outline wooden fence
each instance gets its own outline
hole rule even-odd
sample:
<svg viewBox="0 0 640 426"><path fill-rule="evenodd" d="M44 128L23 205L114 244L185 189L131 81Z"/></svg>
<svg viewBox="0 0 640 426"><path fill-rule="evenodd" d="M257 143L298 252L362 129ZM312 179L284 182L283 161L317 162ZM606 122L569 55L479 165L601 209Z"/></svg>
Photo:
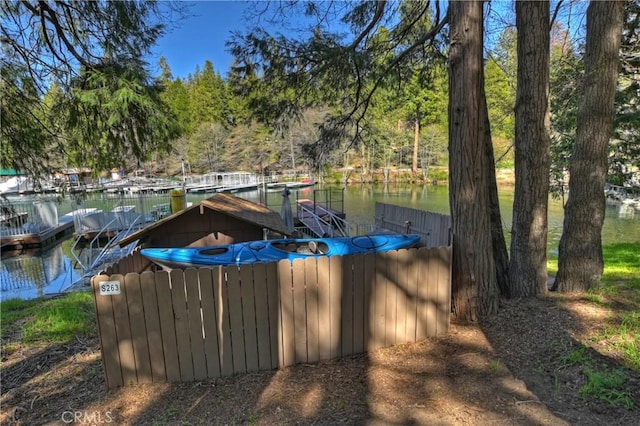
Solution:
<svg viewBox="0 0 640 426"><path fill-rule="evenodd" d="M446 332L449 327L450 305L451 247L402 250L364 255L328 257L252 265L135 273L122 274L124 268L107 271L110 275L97 275L92 280L104 368L108 388L135 383L201 380L251 371L264 370L351 355L386 346L417 341ZM131 270L147 267L139 261L131 260Z"/></svg>
<svg viewBox="0 0 640 426"><path fill-rule="evenodd" d="M375 219L377 227L386 229L400 233L412 233L421 235L421 245L428 247L446 246L451 245L451 217L449 216L412 208L382 203L377 202L375 206Z"/></svg>

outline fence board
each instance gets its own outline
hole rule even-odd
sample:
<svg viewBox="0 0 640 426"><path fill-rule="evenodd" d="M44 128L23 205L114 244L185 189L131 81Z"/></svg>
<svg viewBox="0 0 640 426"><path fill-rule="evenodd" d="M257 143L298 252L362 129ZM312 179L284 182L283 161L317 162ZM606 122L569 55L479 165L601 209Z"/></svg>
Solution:
<svg viewBox="0 0 640 426"><path fill-rule="evenodd" d="M167 379L166 374L162 341L162 336L160 326L160 320L158 312L158 298L156 290L155 274L147 271L140 274L140 285L143 309L147 333L147 342L149 350L151 373L153 382L163 382Z"/></svg>
<svg viewBox="0 0 640 426"><path fill-rule="evenodd" d="M281 306L280 346L281 350L280 359L280 366L289 366L295 364L295 342L294 319L294 313L291 263L287 260L278 261L278 272Z"/></svg>
<svg viewBox="0 0 640 426"><path fill-rule="evenodd" d="M124 275L128 272L133 270L133 266L132 257L128 255L125 259L125 261L124 265L121 265L121 268L119 272L120 274Z"/></svg>
<svg viewBox="0 0 640 426"><path fill-rule="evenodd" d="M105 373L106 383L109 388L120 386L124 384L122 377L118 347L118 340L116 332L112 301L111 296L104 296L100 295L99 284L105 281L109 281L109 276L103 275L99 275L92 278L92 286L96 308L98 329L99 333L103 366Z"/></svg>
<svg viewBox="0 0 640 426"><path fill-rule="evenodd" d="M319 322L319 351L320 359L331 359L331 334L330 321L331 317L330 310L330 293L329 258L325 257L321 257L317 259L317 279L318 308Z"/></svg>
<svg viewBox="0 0 640 426"><path fill-rule="evenodd" d="M280 314L281 310L279 296L279 284L278 271L279 265L274 262L265 265L267 282L266 282L268 306L269 326L269 332L271 357L271 368L276 368L281 364L279 344L280 334L279 330L280 324Z"/></svg>
<svg viewBox="0 0 640 426"><path fill-rule="evenodd" d="M180 373L181 381L194 381L194 376L193 363L190 349L191 347L189 331L189 322L187 308L186 291L183 271L177 270L170 271L171 289L171 296L174 315L176 339L178 351L178 359L180 367Z"/></svg>
<svg viewBox="0 0 640 426"><path fill-rule="evenodd" d="M111 295L113 306L116 334L118 341L118 346L120 365L122 372L123 381L125 385L137 382L137 377L135 369L135 359L133 349L129 318L128 313L126 294L126 288L123 275L118 274L110 277L110 280L120 282L121 293L116 295Z"/></svg>
<svg viewBox="0 0 640 426"><path fill-rule="evenodd" d="M386 293L387 265L386 256L382 253L375 253L375 260L376 268L372 286L370 310L370 322L371 342L368 346L368 350L378 349L384 346L386 313Z"/></svg>
<svg viewBox="0 0 640 426"><path fill-rule="evenodd" d="M320 320L318 312L318 298L317 265L316 259L308 259L304 262L306 287L305 289L307 320L307 356L308 362L315 362L320 360L319 339Z"/></svg>
<svg viewBox="0 0 640 426"><path fill-rule="evenodd" d="M194 380L204 380L207 376L207 367L204 346L203 328L200 301L200 289L197 269L189 268L184 271L187 308L187 315L189 327L189 336L194 376Z"/></svg>
<svg viewBox="0 0 640 426"><path fill-rule="evenodd" d="M451 266L450 248L446 247L440 247L435 254L438 260L436 264L438 271L436 303L438 307L438 315L435 334L441 334L447 332L449 329L450 317L450 310L451 295L450 291L451 273L450 264Z"/></svg>
<svg viewBox="0 0 640 426"><path fill-rule="evenodd" d="M262 263L258 263L253 266L254 283L255 316L258 365L258 370L271 369L270 337L269 328L268 294L267 287L267 277L266 264Z"/></svg>
<svg viewBox="0 0 640 426"><path fill-rule="evenodd" d="M432 247L445 246L450 244L449 237L451 226L451 221L450 216L435 213L406 207L382 203L376 203L375 210L376 225L399 233L415 233L421 235L421 241L422 245ZM409 222L410 224L408 231L405 222Z"/></svg>
<svg viewBox="0 0 640 426"><path fill-rule="evenodd" d="M213 269L212 273L213 281L214 296L216 307L218 333L219 355L222 376L228 376L234 374L233 354L230 319L230 307L225 275L226 268L218 267Z"/></svg>
<svg viewBox="0 0 640 426"><path fill-rule="evenodd" d="M326 257L329 261L329 298L330 320L330 347L331 359L336 358L341 356L341 341L340 337L341 327L341 308L342 286L342 263L343 257L339 256Z"/></svg>
<svg viewBox="0 0 640 426"><path fill-rule="evenodd" d="M200 286L202 317L204 340L204 353L206 361L207 378L216 378L221 376L220 363L220 356L218 346L217 319L216 315L212 273L216 273L218 271L207 268L200 268L198 271L198 279Z"/></svg>
<svg viewBox="0 0 640 426"><path fill-rule="evenodd" d="M131 257L133 267L132 271L138 273L142 272L142 267L141 269L142 263L140 257L136 252L132 253L131 254L130 259Z"/></svg>
<svg viewBox="0 0 640 426"><path fill-rule="evenodd" d="M409 302L409 296L407 286L407 268L406 261L403 260L406 255L407 250L392 251L395 268L394 275L395 279L393 280L396 296L396 313L395 344L399 344L406 343L407 318Z"/></svg>
<svg viewBox="0 0 640 426"><path fill-rule="evenodd" d="M417 249L413 248L409 250L403 250L399 252L400 258L403 266L406 270L406 285L407 301L406 320L405 341L410 342L417 342L416 331L418 316L418 307L422 303L418 298L418 288L420 280L419 271L419 264L413 260L417 258Z"/></svg>
<svg viewBox="0 0 640 426"><path fill-rule="evenodd" d="M169 273L165 271L160 271L155 273L156 289L158 300L158 310L162 339L163 351L166 369L167 380L171 382L181 380L175 324L171 292L171 285Z"/></svg>
<svg viewBox="0 0 640 426"><path fill-rule="evenodd" d="M150 358L147 336L147 331L143 309L142 296L140 286L140 275L136 273L128 273L124 278L127 291L127 296L128 312L131 332L136 374L138 383L148 383L152 382Z"/></svg>
<svg viewBox="0 0 640 426"><path fill-rule="evenodd" d="M244 337L243 323L242 300L240 284L240 276L238 266L233 265L225 268L227 275L228 306L229 312L229 320L231 335L231 342L233 362L233 372L236 373L246 372L246 363Z"/></svg>
<svg viewBox="0 0 640 426"><path fill-rule="evenodd" d="M429 259L428 256L429 249L423 248L418 248L413 260L413 267L416 272L416 311L415 340L418 341L425 339L428 335L426 329L426 319L427 307L429 302L428 295L428 289L430 285L428 279L428 267L427 263Z"/></svg>
<svg viewBox="0 0 640 426"><path fill-rule="evenodd" d="M425 305L424 317L425 331L427 336L435 335L436 331L436 325L437 311L435 303L435 289L431 285L425 287L426 298L430 302ZM424 270L423 275L428 283L433 283L437 278L437 271L433 265L434 257L434 250L425 250L423 255L427 256L424 263L423 262Z"/></svg>
<svg viewBox="0 0 640 426"><path fill-rule="evenodd" d="M365 330L364 313L366 304L365 295L365 281L364 256L360 254L352 257L353 303L353 307L352 318L353 322L352 333L352 353L356 354L365 352L364 342Z"/></svg>
<svg viewBox="0 0 640 426"><path fill-rule="evenodd" d="M398 301L398 295L397 258L396 251L390 251L384 253L387 260L386 301L386 305L385 342L385 346L390 346L398 343L396 336L398 332L399 322Z"/></svg>
<svg viewBox="0 0 640 426"><path fill-rule="evenodd" d="M376 276L376 261L377 257L375 253L364 254L364 299L363 303L364 315L363 319L364 335L363 343L365 352L369 347L369 346L373 340L374 335L373 328L375 317L375 311L374 288Z"/></svg>
<svg viewBox="0 0 640 426"><path fill-rule="evenodd" d="M258 371L259 367L256 327L256 310L254 298L254 282L253 267L250 265L241 265L240 270L243 321L244 327L244 342L246 365L247 371ZM261 281L264 278L260 277Z"/></svg>
<svg viewBox="0 0 640 426"><path fill-rule="evenodd" d="M340 323L341 343L341 355L344 356L354 354L353 345L353 329L354 325L353 316L353 287L354 283L353 276L353 256L340 257L341 263L341 277L340 281L342 289L340 301L341 305L340 313L341 319Z"/></svg>
<svg viewBox="0 0 640 426"><path fill-rule="evenodd" d="M295 363L304 363L308 362L307 347L307 316L305 300L305 260L301 259L296 259L291 265L292 269L293 287L293 304L295 359Z"/></svg>

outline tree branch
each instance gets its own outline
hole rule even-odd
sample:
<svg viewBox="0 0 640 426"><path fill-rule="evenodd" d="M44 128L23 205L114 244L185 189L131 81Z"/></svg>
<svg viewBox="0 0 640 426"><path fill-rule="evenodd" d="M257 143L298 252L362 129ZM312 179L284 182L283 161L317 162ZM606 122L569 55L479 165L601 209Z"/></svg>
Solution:
<svg viewBox="0 0 640 426"><path fill-rule="evenodd" d="M92 64L87 61L83 56L78 53L74 46L67 38L54 10L49 7L45 1L40 1L39 5L42 11L46 11L48 15L49 19L48 19L53 25L55 29L56 33L58 37L76 60L78 60L79 63L88 68L92 68ZM55 51L51 52L55 54ZM43 30L47 29L45 27Z"/></svg>
<svg viewBox="0 0 640 426"><path fill-rule="evenodd" d="M376 7L376 11L370 23L352 43L349 47L350 50L355 49L360 42L366 37L380 20L383 16L386 4L386 0L381 0L383 1L378 1Z"/></svg>

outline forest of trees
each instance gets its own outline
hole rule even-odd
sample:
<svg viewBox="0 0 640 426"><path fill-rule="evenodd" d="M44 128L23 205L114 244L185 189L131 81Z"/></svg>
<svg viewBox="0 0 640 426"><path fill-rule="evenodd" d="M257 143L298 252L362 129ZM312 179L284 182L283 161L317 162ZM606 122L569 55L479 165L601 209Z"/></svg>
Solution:
<svg viewBox="0 0 640 426"><path fill-rule="evenodd" d="M376 83L355 128L328 131L334 118L346 110L330 92L309 93L304 105L293 95L297 88L286 87L287 78L264 74L255 63L252 70L239 64L243 51L238 38L233 42L239 61L229 70L217 70L209 60L196 69L186 79L174 78L165 57L160 59L161 75L152 77L140 60L165 29L161 24L127 28L113 38L140 37L140 42L111 47L113 65L86 46L70 49L75 37L61 37L72 28L63 6L52 5L41 10L27 2L22 5L3 4L3 16L12 17L3 24L3 45L23 59L30 48L42 52L38 61L2 61L3 106L15 106L3 110L2 165L35 172L70 166L89 167L99 171L116 167L131 171L142 166L159 173L178 174L183 158L193 173L242 169L257 171L302 168L319 172L346 167L354 174L370 175L373 169L396 168L411 170L417 179L426 179L431 165L448 165L448 111L447 41L444 33L438 34L388 70ZM566 190L567 161L574 137L584 41L571 33L566 22L555 20L551 30L551 88L552 192L561 196ZM487 104L497 167L513 168L514 162L517 43L514 16L504 11L494 18L491 43L483 52ZM615 142L611 145L609 182L621 183L628 179L639 153L633 141L638 132L631 105L636 84L632 79L620 87ZM419 2L411 7L386 8L407 21L419 16L407 29L380 26L370 42L382 45L393 43L396 51L409 47L432 28L435 3ZM52 28L59 39L41 40L34 46L20 45L17 33L31 31L29 16L49 17L41 21ZM128 11L109 4L104 11L78 10L78 18L93 19L92 13L137 13L154 23L167 19L161 12L135 2ZM393 50L375 56L381 70L395 59ZM627 5L627 35L634 37L634 5ZM81 127L87 115L108 124L112 128ZM95 38L109 28L104 28L88 26ZM633 64L628 68L622 75L633 76ZM323 137L333 139L324 145L318 143ZM38 154L34 160L23 146ZM47 52L48 43L58 54ZM120 120L127 115L131 117L129 123ZM73 70L73 61L83 65ZM574 14L585 13L575 6ZM100 105L100 110L91 110L92 105ZM13 96L21 98L21 102L13 102ZM66 19L52 19L59 14ZM631 37L626 45L634 46ZM65 77L51 79L52 74Z"/></svg>
<svg viewBox="0 0 640 426"><path fill-rule="evenodd" d="M161 75L151 76L144 59L170 23L168 11L181 13L181 4L134 2L77 3L3 2L0 7L3 56L0 63L2 98L0 143L1 165L41 176L52 169L73 166L89 167L97 172L114 167L177 174L184 160L193 173L244 169L254 171L305 169L320 174L344 168L365 176L383 168L402 168L419 179L426 179L431 165L448 166L454 245L453 309L460 319L472 320L497 312L499 296L522 297L544 294L547 290L546 251L548 194L564 197L569 190L556 289L579 292L595 286L602 272L601 233L604 182L626 183L640 164L640 119L637 102L640 95L638 37L640 6L632 1L578 3L557 1L503 3L500 11L481 1L449 2L416 0L409 2L274 2L277 17L299 16L306 27L294 35L272 34L257 25L235 34L227 43L235 61L224 77L209 60L184 79L174 77L167 59L160 58ZM495 167L515 168L516 179L511 247L507 250L497 198ZM598 164L597 179L584 167ZM583 223L585 208L594 213ZM569 172L581 179L568 180Z"/></svg>

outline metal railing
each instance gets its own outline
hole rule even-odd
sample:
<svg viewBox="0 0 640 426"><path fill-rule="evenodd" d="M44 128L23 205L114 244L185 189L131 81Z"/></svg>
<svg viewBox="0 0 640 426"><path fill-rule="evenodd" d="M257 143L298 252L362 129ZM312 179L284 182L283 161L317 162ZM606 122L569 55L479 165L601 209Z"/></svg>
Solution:
<svg viewBox="0 0 640 426"><path fill-rule="evenodd" d="M0 236L16 236L37 234L45 230L58 224L58 214L56 205L54 200L28 201L13 201L3 198L0 202Z"/></svg>
<svg viewBox="0 0 640 426"><path fill-rule="evenodd" d="M308 219L314 224L308 227L313 231L317 231L318 236L326 236L330 237L337 236L350 236L350 224L344 219L340 217L331 211L323 209L322 211L323 215L321 216L313 209L299 203L299 219L303 221Z"/></svg>

